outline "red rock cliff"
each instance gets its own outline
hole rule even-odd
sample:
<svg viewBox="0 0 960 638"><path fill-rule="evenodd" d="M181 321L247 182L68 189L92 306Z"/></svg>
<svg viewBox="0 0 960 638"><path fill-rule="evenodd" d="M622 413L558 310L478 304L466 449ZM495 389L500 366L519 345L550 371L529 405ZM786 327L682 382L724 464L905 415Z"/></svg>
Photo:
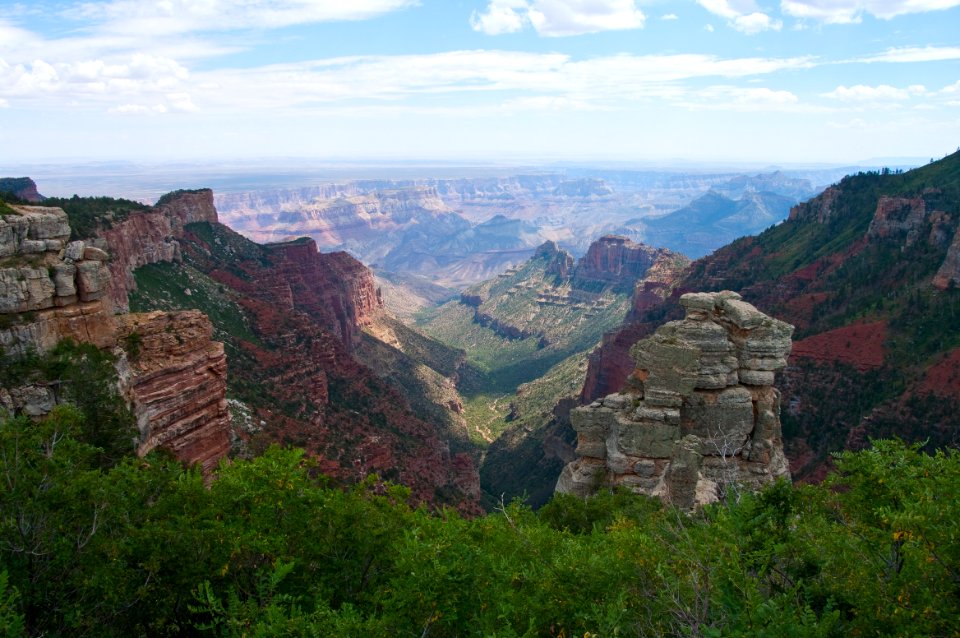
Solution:
<svg viewBox="0 0 960 638"><path fill-rule="evenodd" d="M345 252L320 253L314 239L305 238L294 242L266 245L271 257L277 258L270 279L276 285L289 287L292 303L297 308L318 319L332 330L350 350L359 342L362 328L369 325L376 313L382 310L383 305L379 290L376 288L372 272L361 263Z"/></svg>
<svg viewBox="0 0 960 638"><path fill-rule="evenodd" d="M576 274L577 278L605 281L618 281L622 280L632 282L644 276L662 251L655 248L634 242L625 237L613 235L607 235L592 243L584 257L579 260Z"/></svg>
<svg viewBox="0 0 960 638"><path fill-rule="evenodd" d="M227 453L229 446L228 429L230 420L226 399L226 382L227 362L222 343L212 341L212 326L208 318L198 310L171 313L157 312L121 315L117 319L119 340L126 345L129 366L121 370L121 387L132 407L141 436L138 452L144 454L158 447L168 448L182 461L201 464L205 473L210 472Z"/></svg>

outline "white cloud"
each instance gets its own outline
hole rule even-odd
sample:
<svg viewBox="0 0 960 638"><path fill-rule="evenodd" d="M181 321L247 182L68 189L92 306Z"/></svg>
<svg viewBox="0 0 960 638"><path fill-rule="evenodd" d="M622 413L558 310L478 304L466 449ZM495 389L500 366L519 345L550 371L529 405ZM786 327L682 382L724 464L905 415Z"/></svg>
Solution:
<svg viewBox="0 0 960 638"><path fill-rule="evenodd" d="M783 22L773 19L768 15L760 11L754 0L696 0L700 5L711 13L727 20L729 26L748 35L752 35L768 30L780 31Z"/></svg>
<svg viewBox="0 0 960 638"><path fill-rule="evenodd" d="M891 62L898 63L943 61L956 59L960 59L960 47L943 47L927 46L925 47L907 47L891 48L882 53L856 60L862 62Z"/></svg>
<svg viewBox="0 0 960 638"><path fill-rule="evenodd" d="M679 18L676 14L672 13L668 13L661 16L661 20L670 21L674 20L678 20Z"/></svg>
<svg viewBox="0 0 960 638"><path fill-rule="evenodd" d="M476 31L482 32L488 35L497 35L516 32L523 28L526 17L525 13L528 8L526 0L491 0L485 12L481 13L474 10L470 20L471 27Z"/></svg>
<svg viewBox="0 0 960 638"><path fill-rule="evenodd" d="M167 112L167 108L163 104L158 104L151 107L139 104L125 104L108 109L110 113L122 115L159 115Z"/></svg>
<svg viewBox="0 0 960 638"><path fill-rule="evenodd" d="M878 18L888 20L901 15L942 10L960 6L960 0L781 0L781 9L784 14L799 18L809 18L831 24L846 24L860 22L864 13L868 13Z"/></svg>
<svg viewBox="0 0 960 638"><path fill-rule="evenodd" d="M7 108L10 106L8 100L1 98L0 99L0 108Z"/></svg>
<svg viewBox="0 0 960 638"><path fill-rule="evenodd" d="M924 94L927 90L921 85L914 85L904 88L899 88L888 85L869 86L865 85L856 85L849 87L841 85L831 92L823 94L824 97L849 102L903 101L915 96Z"/></svg>
<svg viewBox="0 0 960 638"><path fill-rule="evenodd" d="M517 32L527 25L532 26L539 35L551 37L570 36L616 30L638 29L644 26L645 16L633 0L489 0L484 12L474 12L470 21L473 29L490 35Z"/></svg>
<svg viewBox="0 0 960 638"><path fill-rule="evenodd" d="M715 30L712 24L706 24L704 28L706 31L711 33Z"/></svg>
<svg viewBox="0 0 960 638"><path fill-rule="evenodd" d="M138 0L113 0L106 2L86 2L70 12L71 17L100 22L106 30L123 33L144 33L160 35L241 29L269 29L309 23L367 19L418 4L416 0L352 0L346 1L284 0L164 0L149 2Z"/></svg>
<svg viewBox="0 0 960 638"><path fill-rule="evenodd" d="M188 70L172 59L135 53L124 61L112 62L96 59L65 63L58 62L52 63L39 59L27 64L11 65L0 59L0 92L32 99L41 99L44 95L61 94L73 97L107 95L136 95L146 92L168 90L181 85L189 76Z"/></svg>
<svg viewBox="0 0 960 638"><path fill-rule="evenodd" d="M691 93L691 101L686 104L689 108L700 109L723 109L739 111L749 111L804 110L799 105L799 98L794 93L784 90L776 90L763 87L749 88L730 86L713 86Z"/></svg>

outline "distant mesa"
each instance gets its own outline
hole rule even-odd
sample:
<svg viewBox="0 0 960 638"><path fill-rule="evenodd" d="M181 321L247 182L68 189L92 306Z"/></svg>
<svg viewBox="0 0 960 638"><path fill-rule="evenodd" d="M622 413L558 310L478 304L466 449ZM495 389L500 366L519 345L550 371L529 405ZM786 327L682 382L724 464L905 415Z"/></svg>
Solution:
<svg viewBox="0 0 960 638"><path fill-rule="evenodd" d="M45 198L38 192L36 183L29 177L21 177L19 178L0 178L0 200L6 192L21 201L31 203L40 203Z"/></svg>

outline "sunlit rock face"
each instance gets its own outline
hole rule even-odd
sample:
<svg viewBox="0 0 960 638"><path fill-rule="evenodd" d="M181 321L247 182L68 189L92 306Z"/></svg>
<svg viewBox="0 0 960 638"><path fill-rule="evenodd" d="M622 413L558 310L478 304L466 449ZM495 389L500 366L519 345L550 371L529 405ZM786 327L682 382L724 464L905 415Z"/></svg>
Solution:
<svg viewBox="0 0 960 638"><path fill-rule="evenodd" d="M652 336L636 343L631 351L636 366L623 391L571 412L571 422L578 435L578 459L566 466L555 489L559 492L587 495L604 486L617 485L659 498L687 510L717 500L741 490L753 490L780 477L790 478L782 444L779 392L773 387L775 371L784 368L791 348L792 326L763 314L731 291L715 293L687 293L680 298L686 318L660 326Z"/></svg>

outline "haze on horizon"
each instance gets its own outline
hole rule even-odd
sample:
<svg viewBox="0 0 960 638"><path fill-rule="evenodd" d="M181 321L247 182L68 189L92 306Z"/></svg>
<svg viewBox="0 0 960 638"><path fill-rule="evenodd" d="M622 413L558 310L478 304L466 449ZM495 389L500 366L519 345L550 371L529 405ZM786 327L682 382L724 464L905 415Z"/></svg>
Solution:
<svg viewBox="0 0 960 638"><path fill-rule="evenodd" d="M62 1L0 4L0 144L5 168L45 161L193 161L266 158L414 159L536 162L597 160L792 163L846 163L877 157L941 157L960 144L960 0L700 0L684 3L667 0L262 0Z"/></svg>

